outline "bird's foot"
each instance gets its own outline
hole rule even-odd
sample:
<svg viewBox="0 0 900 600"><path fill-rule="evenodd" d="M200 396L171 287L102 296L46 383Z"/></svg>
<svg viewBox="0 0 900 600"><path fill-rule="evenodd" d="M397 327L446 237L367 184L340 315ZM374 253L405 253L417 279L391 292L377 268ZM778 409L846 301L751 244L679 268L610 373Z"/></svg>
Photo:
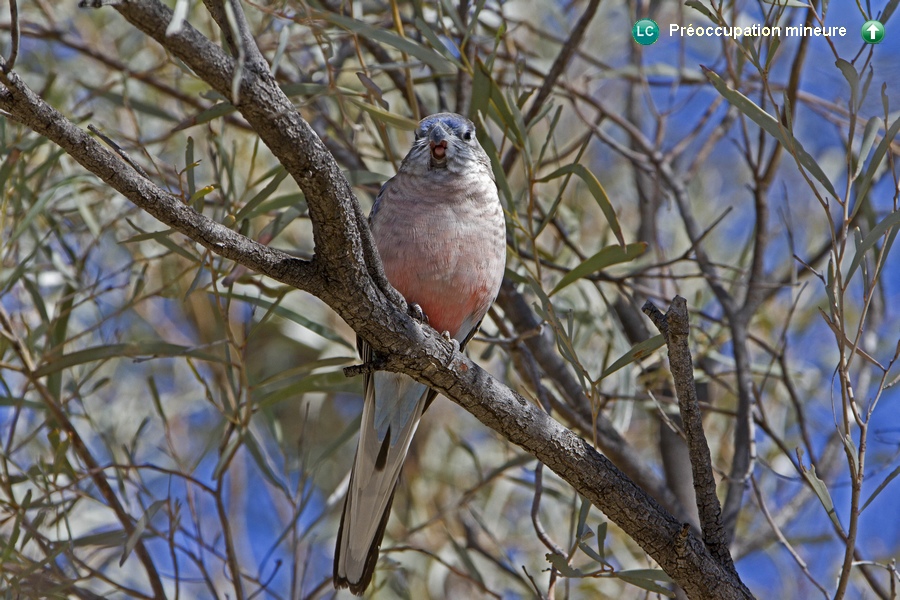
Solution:
<svg viewBox="0 0 900 600"><path fill-rule="evenodd" d="M460 345L459 341L452 337L448 331L442 331L441 336L442 340L450 345L446 359L443 366L450 367L452 364L456 353L460 351Z"/></svg>
<svg viewBox="0 0 900 600"><path fill-rule="evenodd" d="M460 345L459 341L452 337L448 331L444 331L440 334L444 341L451 344L453 348L453 353L460 352Z"/></svg>
<svg viewBox="0 0 900 600"><path fill-rule="evenodd" d="M408 304L408 314L414 319L419 322L423 324L430 324L427 316L424 312L421 306L417 303L413 302Z"/></svg>

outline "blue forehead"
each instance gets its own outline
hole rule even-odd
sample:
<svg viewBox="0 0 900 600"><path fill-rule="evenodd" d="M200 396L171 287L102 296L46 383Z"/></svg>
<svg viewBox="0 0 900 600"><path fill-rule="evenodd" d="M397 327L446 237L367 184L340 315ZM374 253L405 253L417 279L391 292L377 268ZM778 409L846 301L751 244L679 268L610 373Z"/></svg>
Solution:
<svg viewBox="0 0 900 600"><path fill-rule="evenodd" d="M446 128L452 130L455 134L474 125L469 120L459 115L448 113L440 113L424 118L420 124L420 129L427 130L431 128L438 122Z"/></svg>

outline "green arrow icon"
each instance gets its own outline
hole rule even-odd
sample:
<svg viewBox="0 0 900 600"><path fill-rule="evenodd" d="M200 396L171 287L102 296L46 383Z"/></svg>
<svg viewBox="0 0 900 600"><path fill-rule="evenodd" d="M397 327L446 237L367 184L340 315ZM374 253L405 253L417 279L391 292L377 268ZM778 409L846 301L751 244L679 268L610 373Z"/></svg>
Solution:
<svg viewBox="0 0 900 600"><path fill-rule="evenodd" d="M884 39L885 31L884 25L879 20L871 20L864 23L861 29L861 35L864 41L869 44L875 44L879 43Z"/></svg>

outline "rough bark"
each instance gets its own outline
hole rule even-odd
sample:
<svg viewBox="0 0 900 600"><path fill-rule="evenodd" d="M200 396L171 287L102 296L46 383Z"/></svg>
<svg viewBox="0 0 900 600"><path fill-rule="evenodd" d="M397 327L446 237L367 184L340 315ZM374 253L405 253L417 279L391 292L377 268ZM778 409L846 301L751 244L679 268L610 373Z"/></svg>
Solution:
<svg viewBox="0 0 900 600"><path fill-rule="evenodd" d="M666 339L670 366L689 452L695 494L704 543L720 564L737 576L728 546L728 537L723 526L721 505L718 500L709 447L703 430L702 419L693 373L693 363L689 346L689 317L686 300L682 297L676 296L665 316L649 300L642 309L651 319Z"/></svg>

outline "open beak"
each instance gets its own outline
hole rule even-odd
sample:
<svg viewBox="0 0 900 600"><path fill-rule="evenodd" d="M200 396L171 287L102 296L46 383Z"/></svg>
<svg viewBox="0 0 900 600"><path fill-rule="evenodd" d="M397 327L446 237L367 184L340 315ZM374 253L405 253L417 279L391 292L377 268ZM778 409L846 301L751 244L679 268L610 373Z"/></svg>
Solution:
<svg viewBox="0 0 900 600"><path fill-rule="evenodd" d="M439 124L436 124L431 131L429 138L431 153L431 163L433 167L442 167L446 166L446 153L448 144L447 139L447 134Z"/></svg>

